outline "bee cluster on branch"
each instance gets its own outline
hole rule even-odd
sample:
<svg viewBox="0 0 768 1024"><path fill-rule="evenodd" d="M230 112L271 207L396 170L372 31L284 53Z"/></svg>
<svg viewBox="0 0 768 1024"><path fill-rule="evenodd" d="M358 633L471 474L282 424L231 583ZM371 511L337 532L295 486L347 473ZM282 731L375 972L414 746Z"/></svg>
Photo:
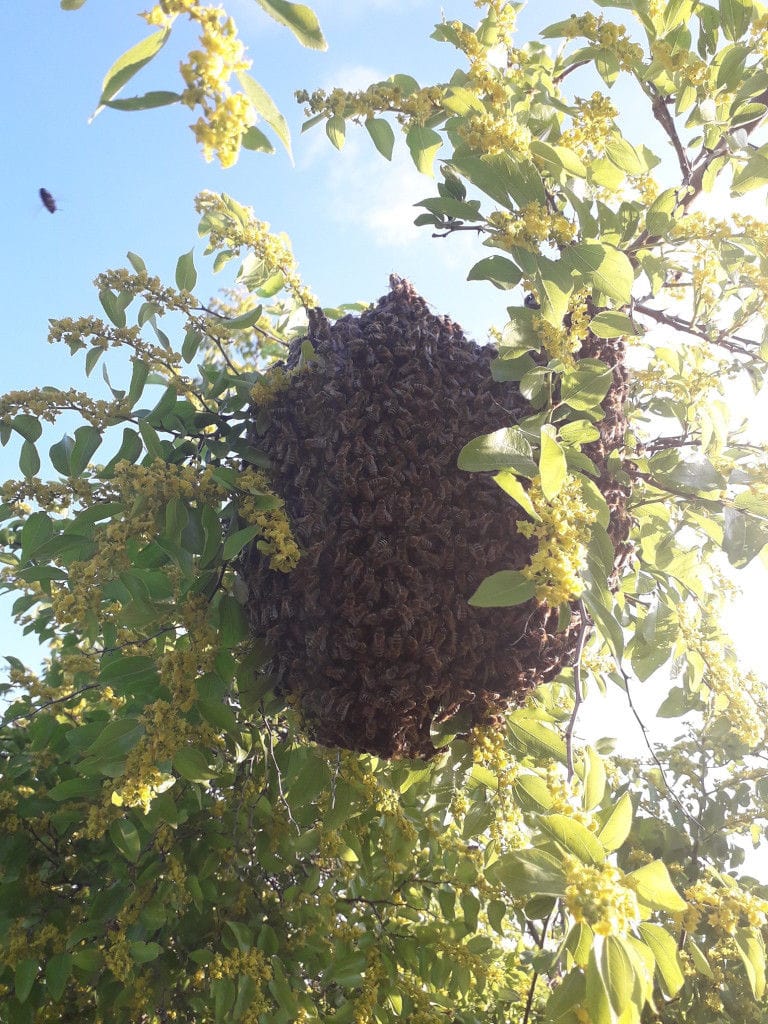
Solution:
<svg viewBox="0 0 768 1024"><path fill-rule="evenodd" d="M489 573L526 566L536 543L517 532L515 522L526 514L486 475L459 471L456 454L471 438L517 422L531 410L516 384L493 382L489 368L496 350L471 343L450 319L433 315L408 282L392 277L390 292L359 317L348 315L332 324L315 310L308 334L315 356L306 372L293 373L265 410L253 409L258 445L272 460L271 484L281 496L302 556L290 573L270 571L267 560L254 551L247 567L253 633L267 640L271 653L270 668L279 690L299 708L309 734L320 743L394 758L434 756L433 727L462 711L469 727L490 725L540 683L553 679L574 654L580 626L578 610L558 632L558 611L536 601L499 609L470 607L468 598ZM307 338L294 343L286 365L291 371Z"/></svg>

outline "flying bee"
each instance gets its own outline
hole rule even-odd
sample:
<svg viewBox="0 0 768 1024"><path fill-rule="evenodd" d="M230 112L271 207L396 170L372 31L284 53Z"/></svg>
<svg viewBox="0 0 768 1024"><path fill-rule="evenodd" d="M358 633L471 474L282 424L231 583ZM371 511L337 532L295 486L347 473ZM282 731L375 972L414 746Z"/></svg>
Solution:
<svg viewBox="0 0 768 1024"><path fill-rule="evenodd" d="M51 193L45 188L40 188L39 191L40 200L47 211L52 214L56 212L57 208L57 205L55 200Z"/></svg>

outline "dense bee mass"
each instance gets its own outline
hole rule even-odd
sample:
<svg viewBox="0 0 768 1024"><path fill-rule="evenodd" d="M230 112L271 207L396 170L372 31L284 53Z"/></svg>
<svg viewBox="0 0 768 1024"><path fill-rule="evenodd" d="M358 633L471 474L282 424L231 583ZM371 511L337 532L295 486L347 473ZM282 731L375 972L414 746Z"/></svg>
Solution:
<svg viewBox="0 0 768 1024"><path fill-rule="evenodd" d="M347 316L331 325L319 312L311 319L309 336L319 361L291 376L288 387L276 392L261 421L258 444L273 461L272 484L283 499L302 557L292 573L273 572L257 553L248 566L253 632L269 641L276 684L300 707L309 732L319 742L391 757L429 757L436 752L429 733L434 724L466 710L470 724L487 724L536 685L553 678L573 654L578 630L577 611L565 631L557 632L557 613L532 602L508 609L473 609L466 601L486 575L502 569L520 569L529 561L533 542L516 533L515 520L524 514L487 475L461 472L455 464L460 448L475 436L515 423L528 409L516 386L492 382L489 365L496 352L467 341L456 324L433 315L407 282L393 279L391 292L359 317ZM297 365L298 343L289 356L288 367Z"/></svg>

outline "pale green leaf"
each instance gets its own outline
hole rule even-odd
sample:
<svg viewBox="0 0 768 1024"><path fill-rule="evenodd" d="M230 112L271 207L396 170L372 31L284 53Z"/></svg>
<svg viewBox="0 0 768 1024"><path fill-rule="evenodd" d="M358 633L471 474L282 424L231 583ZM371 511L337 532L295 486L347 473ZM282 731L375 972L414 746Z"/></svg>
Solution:
<svg viewBox="0 0 768 1024"><path fill-rule="evenodd" d="M484 579L469 600L469 604L475 607L509 607L523 603L531 599L535 594L535 584L518 571L503 570L489 576Z"/></svg>
<svg viewBox="0 0 768 1024"><path fill-rule="evenodd" d="M102 91L99 102L100 107L112 99L139 70L154 58L167 41L171 31L167 28L154 33L126 51L112 66L107 73L102 84Z"/></svg>
<svg viewBox="0 0 768 1024"><path fill-rule="evenodd" d="M606 310L599 313L590 321L589 329L594 335L601 338L612 338L626 336L634 337L642 335L643 329L632 321L630 317L618 311Z"/></svg>
<svg viewBox="0 0 768 1024"><path fill-rule="evenodd" d="M419 171L429 176L434 176L433 165L435 156L443 141L441 136L433 130L424 126L416 125L409 129L406 135L406 141L413 160Z"/></svg>
<svg viewBox="0 0 768 1024"><path fill-rule="evenodd" d="M261 116L274 131L284 146L289 155L292 156L290 134L287 122L268 93L258 82L245 72L238 72L237 76L244 93L257 115Z"/></svg>
<svg viewBox="0 0 768 1024"><path fill-rule="evenodd" d="M262 9L278 22L291 30L302 45L308 48L319 50L326 50L328 45L324 37L315 13L308 7L302 4L290 2L286 0L257 0Z"/></svg>
<svg viewBox="0 0 768 1024"><path fill-rule="evenodd" d="M540 521L540 518L533 505L528 492L517 476L508 471L502 471L494 475L493 479L499 486L523 508L530 517L536 521Z"/></svg>
<svg viewBox="0 0 768 1024"><path fill-rule="evenodd" d="M598 835L598 837L606 850L612 852L620 848L626 840L630 832L633 818L633 805L629 793L624 793L615 804Z"/></svg>
<svg viewBox="0 0 768 1024"><path fill-rule="evenodd" d="M518 427L502 428L490 434L475 438L462 448L457 461L458 469L470 471L510 470L532 478L536 472L536 465L533 460L531 446L522 431Z"/></svg>
<svg viewBox="0 0 768 1024"><path fill-rule="evenodd" d="M539 464L539 471L543 495L548 502L552 502L559 493L567 477L567 465L565 455L562 448L557 439L556 429L550 424L544 424L541 429L541 446Z"/></svg>
<svg viewBox="0 0 768 1024"><path fill-rule="evenodd" d="M562 846L585 864L602 864L605 860L606 851L597 837L584 825L575 818L565 814L552 814L540 817L539 827L554 838Z"/></svg>
<svg viewBox="0 0 768 1024"><path fill-rule="evenodd" d="M633 965L633 959L628 952L621 937L614 935L609 935L604 938L599 962L599 966L611 1006L617 1015L621 1015L631 1001L635 984L635 973Z"/></svg>
<svg viewBox="0 0 768 1024"><path fill-rule="evenodd" d="M737 948L745 968L754 997L758 1000L762 999L766 988L766 977L765 972L766 952L764 943L758 928L740 928L737 932L735 938Z"/></svg>
<svg viewBox="0 0 768 1024"><path fill-rule="evenodd" d="M562 260L596 289L620 304L625 304L630 301L632 287L634 280L634 272L631 262L623 252L609 245L593 242L581 242L564 249Z"/></svg>
<svg viewBox="0 0 768 1024"><path fill-rule="evenodd" d="M583 805L585 810L592 810L600 804L605 794L606 778L605 764L602 758L593 747L588 745L585 749L584 756Z"/></svg>
<svg viewBox="0 0 768 1024"><path fill-rule="evenodd" d="M376 148L387 160L391 160L392 156L395 138L394 132L389 122L383 118L368 117L365 122L365 126Z"/></svg>
<svg viewBox="0 0 768 1024"><path fill-rule="evenodd" d="M197 273L194 264L194 251L192 248L190 251L180 256L177 262L175 274L175 280L177 288L181 291L191 292L194 288L197 280Z"/></svg>
<svg viewBox="0 0 768 1024"><path fill-rule="evenodd" d="M687 904L677 891L670 878L666 865L661 860L655 860L627 874L624 879L625 883L633 888L641 902L652 909L665 910L673 912L681 912L686 910Z"/></svg>
<svg viewBox="0 0 768 1024"><path fill-rule="evenodd" d="M638 929L644 941L653 953L658 971L668 995L672 998L682 987L685 981L681 968L676 938L664 928L658 925L643 922L638 925Z"/></svg>

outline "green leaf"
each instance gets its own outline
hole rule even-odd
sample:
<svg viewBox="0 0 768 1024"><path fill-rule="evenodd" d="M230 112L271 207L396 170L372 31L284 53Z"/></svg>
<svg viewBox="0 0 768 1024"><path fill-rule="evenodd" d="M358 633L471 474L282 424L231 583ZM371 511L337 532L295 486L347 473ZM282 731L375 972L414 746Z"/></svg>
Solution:
<svg viewBox="0 0 768 1024"><path fill-rule="evenodd" d="M625 875L624 882L634 889L640 901L651 909L664 910L675 912L681 912L687 910L687 904L677 891L672 882L665 864L659 860L655 860Z"/></svg>
<svg viewBox="0 0 768 1024"><path fill-rule="evenodd" d="M467 280L487 280L501 290L509 289L517 285L521 280L523 275L519 268L508 258L498 255L494 255L478 261L470 270L467 276Z"/></svg>
<svg viewBox="0 0 768 1024"><path fill-rule="evenodd" d="M327 43L322 33L317 17L310 8L302 4L288 2L288 0L257 0L260 6L274 19L291 30L302 45L308 48L319 50L327 50Z"/></svg>
<svg viewBox="0 0 768 1024"><path fill-rule="evenodd" d="M383 118L368 117L365 122L365 126L376 148L387 160L391 160L392 156L395 138L394 132L389 122Z"/></svg>
<svg viewBox="0 0 768 1024"><path fill-rule="evenodd" d="M434 158L443 141L441 136L432 129L417 125L407 130L406 141L413 160L419 171L429 176L434 176L433 167Z"/></svg>
<svg viewBox="0 0 768 1024"><path fill-rule="evenodd" d="M548 502L552 502L559 493L567 477L567 465L565 455L561 446L557 440L557 430L550 424L544 424L541 429L541 446L539 464L539 470L543 495Z"/></svg>
<svg viewBox="0 0 768 1024"><path fill-rule="evenodd" d="M131 941L128 946L131 956L136 963L141 964L147 963L157 959L164 950L157 942Z"/></svg>
<svg viewBox="0 0 768 1024"><path fill-rule="evenodd" d="M99 299L104 310L111 322L119 328L125 328L126 324L126 319L125 308L122 304L117 296L109 289L103 289L99 291Z"/></svg>
<svg viewBox="0 0 768 1024"><path fill-rule="evenodd" d="M25 439L31 442L37 441L41 435L42 431L42 425L40 421L37 417L27 414L17 414L11 421L11 427Z"/></svg>
<svg viewBox="0 0 768 1024"><path fill-rule="evenodd" d="M253 326L258 322L262 315L263 311L263 306L259 305L236 317L217 319L216 324L228 330L243 330Z"/></svg>
<svg viewBox="0 0 768 1024"><path fill-rule="evenodd" d="M715 980L715 975L706 957L694 940L689 936L686 937L686 947L692 959L696 971L713 981Z"/></svg>
<svg viewBox="0 0 768 1024"><path fill-rule="evenodd" d="M518 571L508 570L502 570L485 578L467 602L474 607L508 607L523 603L531 599L535 594L535 584Z"/></svg>
<svg viewBox="0 0 768 1024"><path fill-rule="evenodd" d="M245 952L254 946L254 936L251 928L241 923L227 920L225 924L229 929L234 937L240 951Z"/></svg>
<svg viewBox="0 0 768 1024"><path fill-rule="evenodd" d="M181 101L181 94L169 91L150 91L140 96L106 101L103 105L115 110L130 111L152 109L173 104Z"/></svg>
<svg viewBox="0 0 768 1024"><path fill-rule="evenodd" d="M752 154L746 165L735 174L731 186L732 194L738 196L755 189L764 187L768 182L768 157L759 151Z"/></svg>
<svg viewBox="0 0 768 1024"><path fill-rule="evenodd" d="M551 814L540 817L539 822L539 827L554 838L558 843L584 863L597 865L604 863L606 852L600 841L596 837L587 827L573 817L561 814Z"/></svg>
<svg viewBox="0 0 768 1024"><path fill-rule="evenodd" d="M534 521L540 521L540 518L533 505L528 492L518 478L512 473L508 471L502 471L494 475L493 479L503 490L519 504Z"/></svg>
<svg viewBox="0 0 768 1024"><path fill-rule="evenodd" d="M197 280L197 273L194 264L194 248L180 257L177 262L175 274L175 280L177 288L181 291L191 292L194 288Z"/></svg>
<svg viewBox="0 0 768 1024"><path fill-rule="evenodd" d="M590 1024L613 1024L615 1020L602 976L597 963L596 951L594 945L589 954L586 973L586 1007L589 1018Z"/></svg>
<svg viewBox="0 0 768 1024"><path fill-rule="evenodd" d="M570 1021L574 1019L570 1012L584 1001L586 992L586 983L584 973L574 967L553 990L547 1001L545 1011L547 1021L555 1024L562 1019Z"/></svg>
<svg viewBox="0 0 768 1024"><path fill-rule="evenodd" d="M70 976L72 967L72 955L68 953L55 954L47 961L45 969L46 989L52 1000L57 1003L63 994Z"/></svg>
<svg viewBox="0 0 768 1024"><path fill-rule="evenodd" d="M643 940L653 953L657 968L667 993L669 997L674 997L681 989L685 980L680 965L680 961L676 938L664 928L658 925L643 922L637 926Z"/></svg>
<svg viewBox="0 0 768 1024"><path fill-rule="evenodd" d="M22 527L20 537L22 559L26 561L35 555L37 550L54 536L55 530L53 522L45 511L32 512L26 519Z"/></svg>
<svg viewBox="0 0 768 1024"><path fill-rule="evenodd" d="M143 448L140 436L131 428L123 428L123 438L119 450L101 472L100 476L107 477L113 473L115 468L119 462L124 461L135 463L138 459L142 452Z"/></svg>
<svg viewBox="0 0 768 1024"><path fill-rule="evenodd" d="M112 66L107 73L102 84L102 91L99 102L101 107L113 98L138 71L156 56L165 44L170 36L170 29L166 28L161 30L146 38L125 52Z"/></svg>
<svg viewBox="0 0 768 1024"><path fill-rule="evenodd" d="M605 152L609 160L626 173L634 175L641 174L646 170L645 163L635 148L627 140L620 136L613 135L606 141Z"/></svg>
<svg viewBox="0 0 768 1024"><path fill-rule="evenodd" d="M257 114L273 129L292 160L290 133L287 122L268 93L258 82L245 72L238 72L237 77L245 95Z"/></svg>
<svg viewBox="0 0 768 1024"><path fill-rule="evenodd" d="M590 284L605 295L622 305L630 302L634 276L632 264L624 253L609 245L591 242L583 242L567 247L563 253L562 261L585 279Z"/></svg>
<svg viewBox="0 0 768 1024"><path fill-rule="evenodd" d="M617 1015L621 1015L631 1001L635 984L635 973L632 960L621 937L613 935L607 935L604 940L600 956L599 966L611 1006Z"/></svg>
<svg viewBox="0 0 768 1024"><path fill-rule="evenodd" d="M29 996L39 971L39 964L37 960L31 959L22 959L17 965L15 969L14 988L15 995L20 1003L24 1003Z"/></svg>
<svg viewBox="0 0 768 1024"><path fill-rule="evenodd" d="M241 138L241 146L245 149L257 152L274 153L274 147L265 134L255 125L250 125ZM222 266L232 258L230 252L221 252L217 255L214 267L214 272L218 271Z"/></svg>
<svg viewBox="0 0 768 1024"><path fill-rule="evenodd" d="M345 141L346 131L346 123L344 118L337 114L335 114L326 120L325 129L328 138L337 150L342 150Z"/></svg>
<svg viewBox="0 0 768 1024"><path fill-rule="evenodd" d="M766 960L766 950L760 931L756 928L740 928L735 935L735 940L738 951L744 965L755 1000L761 1000L765 992L766 986L765 964Z"/></svg>
<svg viewBox="0 0 768 1024"><path fill-rule="evenodd" d="M553 146L534 138L530 146L531 151L538 159L540 163L544 165L544 169L556 180L560 181L564 172L568 175L580 178L586 177L586 168L578 155L572 150L562 146Z"/></svg>
<svg viewBox="0 0 768 1024"><path fill-rule="evenodd" d="M600 841L608 853L619 849L625 842L630 832L633 818L633 805L629 793L623 793L611 811L598 835Z"/></svg>
<svg viewBox="0 0 768 1024"><path fill-rule="evenodd" d="M636 337L642 335L643 329L632 321L627 315L617 311L607 310L599 313L590 321L589 330L596 336L602 338L612 338L625 336Z"/></svg>
<svg viewBox="0 0 768 1024"><path fill-rule="evenodd" d="M33 442L29 440L25 440L21 446L19 458L19 467L21 472L25 478L29 478L33 477L39 472L41 463L37 450Z"/></svg>
<svg viewBox="0 0 768 1024"><path fill-rule="evenodd" d="M603 759L593 747L589 745L585 748L584 756L583 805L585 810L592 810L600 804L605 794L606 782L605 764Z"/></svg>
<svg viewBox="0 0 768 1024"><path fill-rule="evenodd" d="M561 402L578 411L588 411L598 407L613 383L613 371L608 365L597 359L582 359L577 362L575 369L566 371L563 375L560 394Z"/></svg>
<svg viewBox="0 0 768 1024"><path fill-rule="evenodd" d="M229 560L233 558L256 536L261 532L259 526L250 526L239 530L226 539L223 546L223 556L224 560Z"/></svg>
<svg viewBox="0 0 768 1024"><path fill-rule="evenodd" d="M94 426L87 425L79 427L75 431L74 444L70 453L69 466L69 475L74 477L80 475L88 465L93 455L100 445L102 440L101 432Z"/></svg>
<svg viewBox="0 0 768 1024"><path fill-rule="evenodd" d="M532 458L532 449L522 430L515 427L501 429L489 434L475 438L462 448L457 461L457 468L468 471L512 470L527 477L533 477L538 469Z"/></svg>
<svg viewBox="0 0 768 1024"><path fill-rule="evenodd" d="M197 748L185 747L175 753L173 760L173 766L181 777L191 782L207 784L216 773L214 769L209 768L209 757Z"/></svg>
<svg viewBox="0 0 768 1024"><path fill-rule="evenodd" d="M751 0L719 0L719 7L723 32L728 39L734 41L742 38L750 24L752 9Z"/></svg>
<svg viewBox="0 0 768 1024"><path fill-rule="evenodd" d="M535 895L563 896L565 889L566 877L561 858L557 858L545 851L534 848L526 851L503 854L485 870L488 879L493 884L501 884L507 895L528 897Z"/></svg>
<svg viewBox="0 0 768 1024"><path fill-rule="evenodd" d="M552 759L564 764L566 763L566 746L561 736L538 719L523 711L516 711L508 716L508 727L510 738L521 757L529 756L535 759Z"/></svg>
<svg viewBox="0 0 768 1024"><path fill-rule="evenodd" d="M119 819L111 823L109 830L110 837L118 851L132 863L137 863L141 852L141 840L136 826L128 819Z"/></svg>

